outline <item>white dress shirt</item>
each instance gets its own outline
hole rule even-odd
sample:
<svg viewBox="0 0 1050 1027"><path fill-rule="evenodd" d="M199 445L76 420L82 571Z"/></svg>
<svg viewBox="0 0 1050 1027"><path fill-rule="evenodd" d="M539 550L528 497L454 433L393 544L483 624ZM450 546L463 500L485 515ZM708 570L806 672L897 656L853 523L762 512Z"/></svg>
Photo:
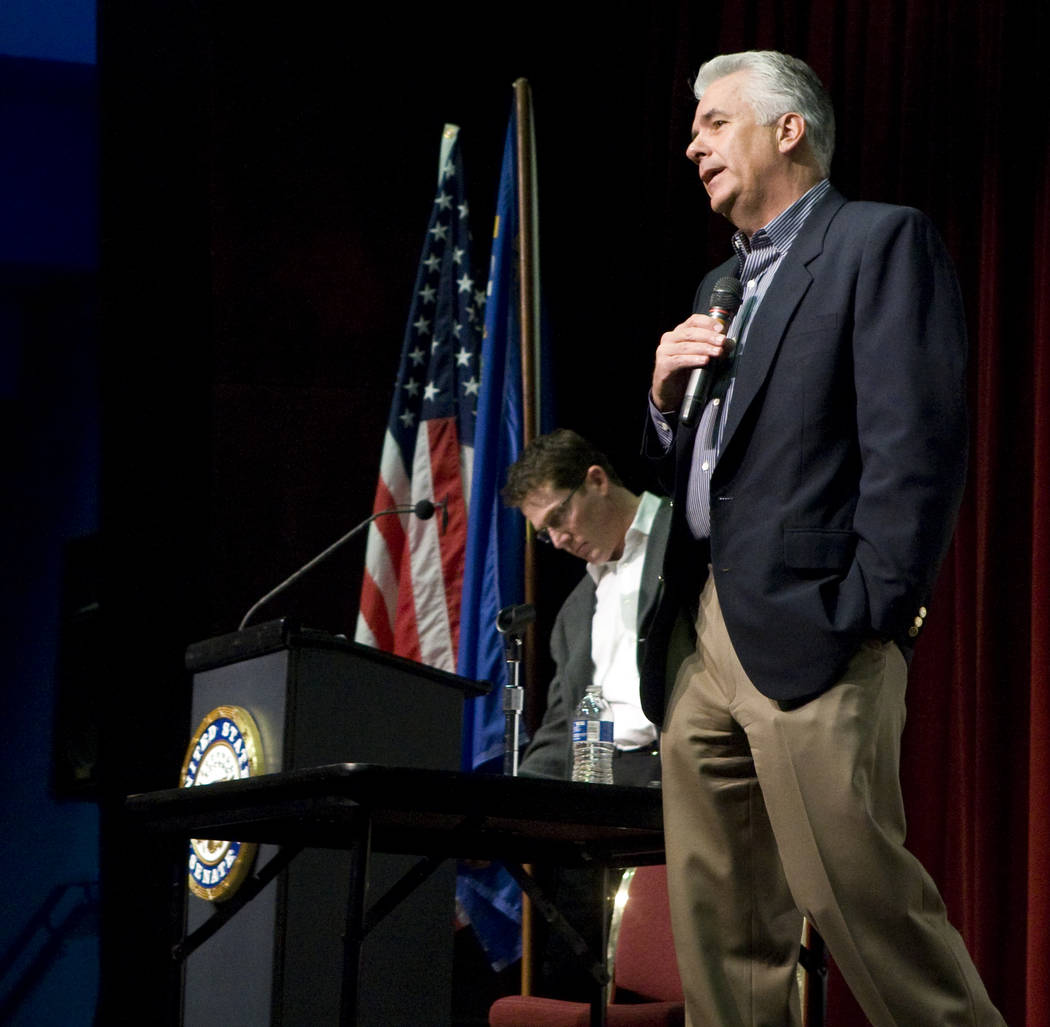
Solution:
<svg viewBox="0 0 1050 1027"><path fill-rule="evenodd" d="M657 737L656 728L645 716L641 708L636 652L639 596L645 555L652 524L661 500L649 493L643 493L633 521L626 534L623 552L619 560L587 565L587 571L596 583L596 604L592 622L591 649L594 668L593 681L602 686L603 696L610 703L614 717L614 740L619 749L632 749L652 743Z"/></svg>

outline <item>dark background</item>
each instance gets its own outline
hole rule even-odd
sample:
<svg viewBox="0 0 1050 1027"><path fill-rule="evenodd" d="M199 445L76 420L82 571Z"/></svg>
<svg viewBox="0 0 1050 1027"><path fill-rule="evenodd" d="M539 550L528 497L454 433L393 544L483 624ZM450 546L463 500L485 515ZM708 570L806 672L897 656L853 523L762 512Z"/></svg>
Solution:
<svg viewBox="0 0 1050 1027"><path fill-rule="evenodd" d="M40 485L60 473L88 494L54 578L98 600L90 627L65 614L52 665L33 672L58 694L57 724L101 725L89 786L101 801L103 1023L165 1022L169 985L164 960L168 881L127 860L136 843L118 821L123 794L170 785L187 741L188 682L181 663L187 643L233 629L254 600L369 513L408 301L434 188L442 124L459 123L482 278L513 79L529 78L536 116L543 295L553 339L557 422L592 437L635 489L650 485L637 456L644 395L658 334L687 314L698 277L725 254L730 228L712 215L684 153L693 108L689 83L702 59L722 51L771 46L806 57L826 82L840 118L833 180L847 196L911 204L927 211L945 236L963 283L973 343L971 484L914 669L903 771L913 847L933 873L1009 1023L1046 1024L1039 983L1050 969L1039 867L1047 854L1048 520L1048 190L1044 12L1001 1L822 2L535 4L521 10L466 3L438 11L325 3L100 0L96 78L64 76L59 110L99 110L101 285L86 260L65 260L43 280L5 253L1 311L16 311L23 373L3 408L17 457L11 538L69 501ZM271 612L349 634L356 614L364 548L351 545L280 599ZM72 210L41 204L41 219L94 216L91 138L79 146L62 119L49 129L53 198L87 192ZM541 563L541 630L580 569L554 554ZM14 709L33 680L26 672L7 693ZM840 993L836 1023L861 1022ZM37 573L15 540L10 565ZM26 606L18 573L10 608ZM14 87L38 80L20 64ZM54 96L53 75L32 94Z"/></svg>

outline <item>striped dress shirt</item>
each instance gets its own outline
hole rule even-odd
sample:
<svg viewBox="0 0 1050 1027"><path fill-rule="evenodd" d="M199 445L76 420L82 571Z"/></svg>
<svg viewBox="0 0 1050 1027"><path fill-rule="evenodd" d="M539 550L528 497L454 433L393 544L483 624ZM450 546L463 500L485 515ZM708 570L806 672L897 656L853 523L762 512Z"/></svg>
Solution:
<svg viewBox="0 0 1050 1027"><path fill-rule="evenodd" d="M743 232L736 232L732 241L738 260L738 274L744 286L740 309L728 329L727 336L736 341L730 355L723 359L699 424L694 445L687 493L686 518L692 534L698 539L710 536L710 480L722 445L722 434L733 395L737 367L745 351L748 329L784 256L796 238L810 212L830 188L830 182L825 178L748 239ZM650 413L662 445L668 451L673 443L676 417L657 411L650 398Z"/></svg>

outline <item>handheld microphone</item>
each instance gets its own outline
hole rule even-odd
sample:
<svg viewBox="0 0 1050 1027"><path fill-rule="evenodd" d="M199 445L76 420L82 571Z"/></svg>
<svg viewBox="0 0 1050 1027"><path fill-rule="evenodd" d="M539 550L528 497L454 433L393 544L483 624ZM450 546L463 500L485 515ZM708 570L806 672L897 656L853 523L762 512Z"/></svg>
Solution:
<svg viewBox="0 0 1050 1027"><path fill-rule="evenodd" d="M252 605L241 620L237 630L243 630L254 613L267 602L283 591L375 520L385 515L411 513L421 520L427 520L433 517L437 508L443 508L443 523L447 524L447 498L438 504L426 499L421 499L413 505L399 505L375 512L357 525L330 546L316 556Z"/></svg>
<svg viewBox="0 0 1050 1027"><path fill-rule="evenodd" d="M727 276L716 281L709 303L708 317L716 318L726 329L739 308L743 293L741 282L735 277ZM694 368L691 373L679 415L679 422L688 428L694 423L703 408L702 399L711 379L709 372L712 368L710 361L707 365Z"/></svg>

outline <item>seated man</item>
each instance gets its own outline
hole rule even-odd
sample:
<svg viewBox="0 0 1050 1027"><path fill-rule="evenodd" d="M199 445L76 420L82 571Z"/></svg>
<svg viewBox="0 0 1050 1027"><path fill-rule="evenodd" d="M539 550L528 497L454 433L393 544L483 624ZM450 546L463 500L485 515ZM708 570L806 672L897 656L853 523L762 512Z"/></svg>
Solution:
<svg viewBox="0 0 1050 1027"><path fill-rule="evenodd" d="M655 604L670 520L670 503L646 492L639 496L625 488L606 457L573 431L559 430L533 440L510 470L501 496L508 505L519 507L536 531L537 538L586 561L586 572L559 610L549 643L557 671L550 685L545 715L519 766L520 775L570 778L572 762L571 723L575 709L589 684L599 682L614 714L614 783L646 787L659 784L660 768L656 730L640 708L637 649L645 618ZM546 891L599 958L603 907L600 870L537 871ZM551 997L586 1000L588 977L562 938L543 926L536 931L537 970L536 993Z"/></svg>
<svg viewBox="0 0 1050 1027"><path fill-rule="evenodd" d="M574 432L562 429L534 439L510 470L501 496L508 505L517 506L536 529L536 537L587 561L586 573L561 607L549 643L557 671L549 687L547 708L541 725L524 755L518 771L524 775L570 778L572 714L589 684L600 683L614 714L614 782L643 786L660 781L656 730L640 708L637 651L639 629L656 598L670 518L670 504L651 494L636 495L625 488L605 456Z"/></svg>

